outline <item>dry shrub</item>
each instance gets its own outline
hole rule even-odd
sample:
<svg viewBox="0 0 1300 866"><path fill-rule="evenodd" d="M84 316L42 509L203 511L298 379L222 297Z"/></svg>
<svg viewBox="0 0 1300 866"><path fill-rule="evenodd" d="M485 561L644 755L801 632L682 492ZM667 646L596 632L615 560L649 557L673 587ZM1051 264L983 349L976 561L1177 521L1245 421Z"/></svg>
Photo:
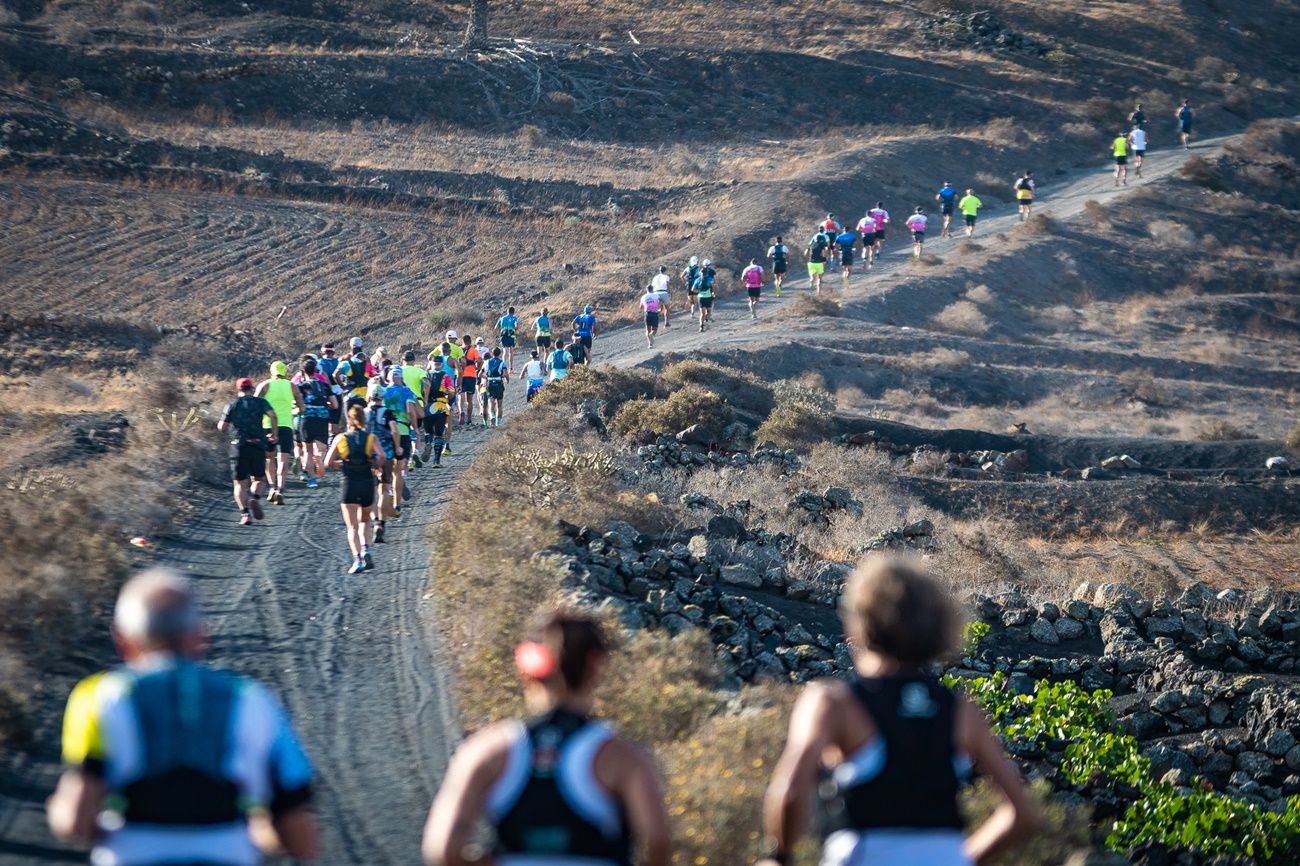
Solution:
<svg viewBox="0 0 1300 866"><path fill-rule="evenodd" d="M14 749L27 745L31 741L34 730L26 699L12 688L9 683L0 683L0 745L8 749ZM5 10L0 9L0 14Z"/></svg>
<svg viewBox="0 0 1300 866"><path fill-rule="evenodd" d="M701 864L753 863L761 858L761 807L763 795L785 741L786 723L795 692L791 688L746 689L743 701L750 706L737 712L712 717L695 735L661 749L659 754L667 782L666 801L676 830L674 863ZM799 857L799 863L809 862L808 858Z"/></svg>
<svg viewBox="0 0 1300 866"><path fill-rule="evenodd" d="M1189 227L1170 220L1153 220L1147 228L1152 238L1162 245L1173 248L1188 248L1196 245L1196 235Z"/></svg>
<svg viewBox="0 0 1300 866"><path fill-rule="evenodd" d="M93 401L97 395L93 387L67 370L47 370L33 384L35 391L42 395L42 399L53 405L63 405Z"/></svg>
<svg viewBox="0 0 1300 866"><path fill-rule="evenodd" d="M1070 122L1062 125L1061 130L1067 138L1083 139L1090 139L1096 134L1095 125L1075 122Z"/></svg>
<svg viewBox="0 0 1300 866"><path fill-rule="evenodd" d="M1061 227L1058 221L1042 213L1032 215L1017 226L1017 231L1030 236L1052 236L1060 233Z"/></svg>
<svg viewBox="0 0 1300 866"><path fill-rule="evenodd" d="M823 389L810 384L781 380L774 385L775 407L755 432L755 440L759 443L770 442L786 448L811 446L824 441L832 434L834 427L833 413L836 407L835 399Z"/></svg>
<svg viewBox="0 0 1300 866"><path fill-rule="evenodd" d="M770 412L774 404L772 387L753 374L733 369L729 369L710 361L689 359L667 363L659 380L660 385L670 394L687 385L694 385L717 391L727 403L748 414L762 416Z"/></svg>
<svg viewBox="0 0 1300 866"><path fill-rule="evenodd" d="M122 14L128 19L147 24L159 24L162 20L162 14L159 8L152 3L141 0L128 3L122 8Z"/></svg>
<svg viewBox="0 0 1300 866"><path fill-rule="evenodd" d="M803 294L796 298L790 309L793 315L800 318L823 317L838 317L844 314L842 305L837 301L825 295L809 294Z"/></svg>
<svg viewBox="0 0 1300 866"><path fill-rule="evenodd" d="M949 305L931 318L931 322L941 330L975 336L985 334L989 329L989 322L977 305L968 300L960 300Z"/></svg>
<svg viewBox="0 0 1300 866"><path fill-rule="evenodd" d="M1189 157L1180 170L1181 174L1190 181L1213 191L1225 191L1227 187L1219 172L1218 166L1200 155Z"/></svg>
<svg viewBox="0 0 1300 866"><path fill-rule="evenodd" d="M638 742L659 744L673 742L691 733L708 717L719 709L721 702L717 688L720 678L708 633L702 629L693 629L674 637L662 631L639 631L611 659L610 669L598 693L600 714L616 723L621 731Z"/></svg>
<svg viewBox="0 0 1300 866"><path fill-rule="evenodd" d="M544 134L539 126L528 124L521 127L519 131L519 142L527 149L532 149L541 146L544 140Z"/></svg>
<svg viewBox="0 0 1300 866"><path fill-rule="evenodd" d="M935 371L959 367L964 367L970 364L971 359L969 354L963 351L940 346L923 353L914 354L909 356L893 357L887 359L887 363L906 369L911 369L925 371Z"/></svg>
<svg viewBox="0 0 1300 866"><path fill-rule="evenodd" d="M982 284L971 287L966 291L965 296L967 299L978 304L983 304L992 303L996 297L993 292L987 285Z"/></svg>
<svg viewBox="0 0 1300 866"><path fill-rule="evenodd" d="M1300 424L1297 424L1288 434L1285 440L1286 447L1293 450L1300 450Z"/></svg>
<svg viewBox="0 0 1300 866"><path fill-rule="evenodd" d="M618 432L624 435L642 431L673 434L695 424L703 424L718 433L735 418L733 411L716 392L694 385L686 385L668 396L666 400L633 400L624 404L613 417L612 426Z"/></svg>
<svg viewBox="0 0 1300 866"><path fill-rule="evenodd" d="M598 368L580 366L573 368L564 379L550 383L540 391L534 401L537 405L574 406L584 400L596 400L605 402L604 413L612 417L626 403L633 400L651 399L662 393L653 374L646 370L635 368L624 369L606 365Z"/></svg>
<svg viewBox="0 0 1300 866"><path fill-rule="evenodd" d="M1243 428L1226 419L1215 418L1200 421L1193 427L1193 434L1199 441L1215 442L1253 439L1258 437Z"/></svg>
<svg viewBox="0 0 1300 866"><path fill-rule="evenodd" d="M575 112L577 107L577 101L575 97L567 92L557 90L549 93L547 97L548 102L552 109L561 114L571 114Z"/></svg>
<svg viewBox="0 0 1300 866"><path fill-rule="evenodd" d="M1082 112L1089 120L1099 124L1114 124L1121 123L1126 115L1123 106L1116 100L1100 96L1096 96L1087 100L1082 107Z"/></svg>
<svg viewBox="0 0 1300 866"><path fill-rule="evenodd" d="M1111 223L1109 212L1106 206L1096 200L1091 199L1086 201L1083 206L1083 212L1097 227L1108 227Z"/></svg>

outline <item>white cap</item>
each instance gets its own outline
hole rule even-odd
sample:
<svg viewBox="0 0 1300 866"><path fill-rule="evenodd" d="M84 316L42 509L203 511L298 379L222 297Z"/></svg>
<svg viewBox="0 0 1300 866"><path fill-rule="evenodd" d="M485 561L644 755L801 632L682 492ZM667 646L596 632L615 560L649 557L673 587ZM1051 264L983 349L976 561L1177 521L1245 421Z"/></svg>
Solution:
<svg viewBox="0 0 1300 866"><path fill-rule="evenodd" d="M702 265L706 267L711 266L711 260L707 258L703 260Z"/></svg>
<svg viewBox="0 0 1300 866"><path fill-rule="evenodd" d="M485 339L481 336L475 339L476 345L485 345Z"/></svg>
<svg viewBox="0 0 1300 866"><path fill-rule="evenodd" d="M458 333L454 330L449 330L446 334L446 340L453 340L458 339Z"/></svg>
<svg viewBox="0 0 1300 866"><path fill-rule="evenodd" d="M689 265L695 265L699 264L699 260L697 256L692 256L689 261Z"/></svg>
<svg viewBox="0 0 1300 866"><path fill-rule="evenodd" d="M358 337L353 337L350 342L351 348L355 349L359 349L363 347L364 343L362 338Z"/></svg>

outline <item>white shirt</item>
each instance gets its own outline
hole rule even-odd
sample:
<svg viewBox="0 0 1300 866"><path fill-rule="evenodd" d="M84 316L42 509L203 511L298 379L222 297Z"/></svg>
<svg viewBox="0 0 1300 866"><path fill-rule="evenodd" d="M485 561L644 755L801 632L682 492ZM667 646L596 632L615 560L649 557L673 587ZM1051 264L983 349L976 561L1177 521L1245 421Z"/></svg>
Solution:
<svg viewBox="0 0 1300 866"><path fill-rule="evenodd" d="M543 364L540 360L530 360L525 365L523 369L524 379L540 380L545 378L545 368Z"/></svg>
<svg viewBox="0 0 1300 866"><path fill-rule="evenodd" d="M655 292L661 295L667 295L670 284L670 277L666 274L661 273L654 276L651 283Z"/></svg>
<svg viewBox="0 0 1300 866"><path fill-rule="evenodd" d="M924 232L928 221L926 216L919 214L914 214L907 220L906 224L908 228L915 232Z"/></svg>
<svg viewBox="0 0 1300 866"><path fill-rule="evenodd" d="M1139 128L1132 131L1129 136L1134 150L1145 150L1147 146L1147 135L1145 131Z"/></svg>

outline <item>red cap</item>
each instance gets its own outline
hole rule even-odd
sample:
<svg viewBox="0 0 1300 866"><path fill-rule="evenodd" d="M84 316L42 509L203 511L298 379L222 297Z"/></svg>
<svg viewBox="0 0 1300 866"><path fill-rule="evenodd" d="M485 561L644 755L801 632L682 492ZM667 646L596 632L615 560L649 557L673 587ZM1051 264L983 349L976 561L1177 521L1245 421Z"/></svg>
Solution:
<svg viewBox="0 0 1300 866"><path fill-rule="evenodd" d="M515 659L517 668L522 675L533 680L544 680L556 675L558 666L552 654L547 647L540 643L531 641L524 641L517 646L515 652Z"/></svg>
<svg viewBox="0 0 1300 866"><path fill-rule="evenodd" d="M251 389L254 387L253 379L246 377L238 379L237 385L238 389L242 390Z"/></svg>

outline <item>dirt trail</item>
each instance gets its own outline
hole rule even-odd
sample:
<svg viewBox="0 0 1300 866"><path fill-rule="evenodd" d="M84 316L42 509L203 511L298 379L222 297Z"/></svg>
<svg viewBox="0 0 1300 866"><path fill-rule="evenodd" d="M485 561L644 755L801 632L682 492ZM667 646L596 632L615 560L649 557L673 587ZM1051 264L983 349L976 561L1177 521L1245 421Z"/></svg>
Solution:
<svg viewBox="0 0 1300 866"><path fill-rule="evenodd" d="M424 533L442 512L463 471L490 434L475 430L459 432L447 468L414 472L413 499L403 520L394 522L389 543L377 548L377 568L363 577L346 577L348 557L337 507L336 480L316 492L294 486L284 507L270 507L267 521L253 530L237 527L228 497L213 497L186 528L184 540L165 549L160 560L193 575L217 632L212 661L261 678L282 695L320 772L319 808L326 837L323 864L408 864L418 862L418 840L425 812L459 733L448 678L431 625L437 617L425 596L429 560ZM790 331L814 327L825 336L826 319L812 325L773 315L805 290L806 280L792 272L790 289L779 299L766 292L759 322L749 319L740 289L722 285L713 327L702 334L679 312L678 325L662 334L654 351L635 328L598 336L596 362L630 365L650 360L656 353L750 345L784 338ZM38 765L0 798L0 866L46 862L82 862L82 856L57 847L44 828L40 802L57 772L51 763ZM868 317L883 322L891 304L909 302L900 218L895 222L890 252L869 275L857 275L843 300L881 306ZM1081 213L1085 201L1121 196L1103 167L1061 175L1045 189L1035 210L1061 220ZM1181 150L1151 152L1144 168L1146 183L1176 172L1189 154ZM1011 229L1017 220L1013 204L980 221L981 236ZM1229 139L1202 141L1192 152L1206 155ZM511 383L509 410L521 411L520 384ZM859 320L844 320L847 328L871 327ZM959 241L932 241L931 250Z"/></svg>

